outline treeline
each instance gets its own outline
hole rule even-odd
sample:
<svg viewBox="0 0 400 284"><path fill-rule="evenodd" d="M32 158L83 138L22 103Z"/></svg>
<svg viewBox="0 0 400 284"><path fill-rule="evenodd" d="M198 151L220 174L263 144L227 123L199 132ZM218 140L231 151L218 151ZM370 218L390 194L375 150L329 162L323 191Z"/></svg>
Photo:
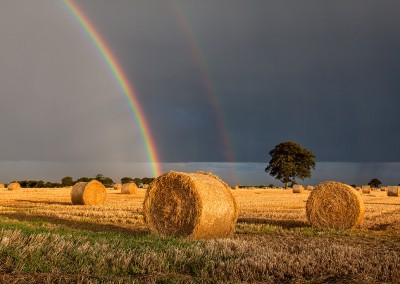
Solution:
<svg viewBox="0 0 400 284"><path fill-rule="evenodd" d="M50 182L46 182L42 180L28 180L12 181L17 182L24 188L50 188L69 187L74 185L79 182L88 182L92 180L96 180L102 183L106 187L111 187L116 183L109 177L105 176L101 174L98 174L94 177L82 177L75 180L69 176L62 178L60 183ZM139 178L123 177L121 180L121 184L133 182L138 186L151 183L155 178L147 178L149 177Z"/></svg>

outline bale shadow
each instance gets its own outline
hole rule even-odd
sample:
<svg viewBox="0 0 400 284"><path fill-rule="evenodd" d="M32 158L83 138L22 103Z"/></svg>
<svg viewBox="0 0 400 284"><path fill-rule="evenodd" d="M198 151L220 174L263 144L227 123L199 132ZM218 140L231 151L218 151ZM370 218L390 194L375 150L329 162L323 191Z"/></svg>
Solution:
<svg viewBox="0 0 400 284"><path fill-rule="evenodd" d="M363 202L366 204L371 205L369 204L374 205L386 205L384 206L388 205L391 205L400 206L400 204L398 203L385 203L369 202Z"/></svg>
<svg viewBox="0 0 400 284"><path fill-rule="evenodd" d="M22 212L17 212L13 213L0 213L0 216L19 221L36 222L43 222L55 225L66 227L70 229L78 230L82 230L94 232L99 233L103 232L106 233L120 233L125 235L136 236L142 236L150 234L149 230L145 228L138 228L130 229L108 224L101 224L95 223L74 221L60 218L52 216L47 216L31 214L27 214Z"/></svg>
<svg viewBox="0 0 400 284"><path fill-rule="evenodd" d="M265 219L257 218L238 218L237 222L239 223L256 224L264 224L281 227L285 229L299 228L306 227L310 227L310 226L307 222L303 221L287 220Z"/></svg>
<svg viewBox="0 0 400 284"><path fill-rule="evenodd" d="M65 202L49 201L40 201L26 200L16 199L15 201L23 202L27 202L36 204L40 204L57 205L72 205L72 203L70 202Z"/></svg>

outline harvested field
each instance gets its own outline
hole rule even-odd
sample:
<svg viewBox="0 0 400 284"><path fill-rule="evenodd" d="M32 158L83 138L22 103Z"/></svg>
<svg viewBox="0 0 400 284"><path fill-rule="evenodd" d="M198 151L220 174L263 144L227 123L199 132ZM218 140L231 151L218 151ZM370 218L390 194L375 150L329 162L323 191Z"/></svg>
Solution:
<svg viewBox="0 0 400 284"><path fill-rule="evenodd" d="M301 194L293 194L291 190L273 189L239 189L232 191L240 211L235 236L225 239L192 241L183 239L151 235L143 222L142 205L146 190L138 189L138 195L123 195L112 189L107 189L107 199L104 205L84 206L70 205L70 189L22 189L15 191L0 189L0 283L46 283L58 282L131 283L135 281L142 283L189 283L193 282L212 283L236 283L241 282L278 283L394 283L400 278L400 198L387 197L386 192L374 191L362 197L365 204L365 218L362 224L353 230L313 229L307 222L305 207L310 191L305 191Z"/></svg>

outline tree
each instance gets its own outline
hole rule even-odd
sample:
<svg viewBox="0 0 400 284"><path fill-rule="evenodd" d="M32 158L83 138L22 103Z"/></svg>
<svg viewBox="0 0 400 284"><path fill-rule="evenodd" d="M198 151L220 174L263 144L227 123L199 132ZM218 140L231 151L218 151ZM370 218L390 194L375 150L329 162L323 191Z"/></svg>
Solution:
<svg viewBox="0 0 400 284"><path fill-rule="evenodd" d="M122 178L121 179L121 184L129 183L133 182L133 178L129 177L124 177Z"/></svg>
<svg viewBox="0 0 400 284"><path fill-rule="evenodd" d="M316 162L315 161L315 155L310 151L304 148L297 143L290 141L286 142L283 142L275 146L269 153L271 157L269 164L265 169L265 172L269 172L271 176L272 176L286 184L285 187L286 189L288 184L290 181L292 184L296 183L296 178L303 179L311 177L311 169L315 169Z"/></svg>
<svg viewBox="0 0 400 284"><path fill-rule="evenodd" d="M63 187L73 186L74 184L73 178L69 176L65 176L67 177L62 178L61 183Z"/></svg>
<svg viewBox="0 0 400 284"><path fill-rule="evenodd" d="M372 187L378 188L382 183L379 179L375 178L374 178L367 184Z"/></svg>

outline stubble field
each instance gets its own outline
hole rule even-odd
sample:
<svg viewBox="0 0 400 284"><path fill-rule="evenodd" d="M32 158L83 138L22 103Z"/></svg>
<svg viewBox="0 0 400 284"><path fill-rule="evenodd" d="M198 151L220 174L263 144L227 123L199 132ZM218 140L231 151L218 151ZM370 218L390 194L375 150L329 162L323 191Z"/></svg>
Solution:
<svg viewBox="0 0 400 284"><path fill-rule="evenodd" d="M0 190L0 282L11 283L253 283L400 283L400 197L386 197L386 192L372 191L370 195L362 195L366 206L365 218L361 226L354 230L325 230L311 228L308 224L305 213L305 206L309 193L293 194L290 190L274 189L241 189L232 191L239 206L239 217L234 236L227 239L192 241L176 238L154 236L148 232L141 213L145 190L140 189L137 196L122 195L117 190L107 189L107 204L99 206L73 206L70 201L70 189L23 189L16 191Z"/></svg>

